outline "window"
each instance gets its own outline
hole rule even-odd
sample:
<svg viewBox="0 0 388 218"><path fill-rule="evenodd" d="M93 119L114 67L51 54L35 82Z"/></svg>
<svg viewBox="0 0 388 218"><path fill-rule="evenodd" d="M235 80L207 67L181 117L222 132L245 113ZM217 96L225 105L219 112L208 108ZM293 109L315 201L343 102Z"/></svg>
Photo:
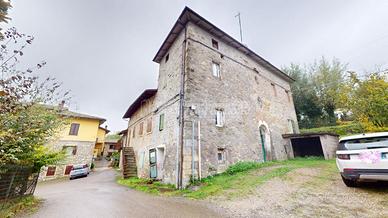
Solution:
<svg viewBox="0 0 388 218"><path fill-rule="evenodd" d="M112 149L110 150L115 149L115 145L114 144L110 144L112 145L109 145L109 149Z"/></svg>
<svg viewBox="0 0 388 218"><path fill-rule="evenodd" d="M72 135L77 136L78 134L79 129L80 125L81 124L76 123L72 123L70 127L70 130L69 135Z"/></svg>
<svg viewBox="0 0 388 218"><path fill-rule="evenodd" d="M147 129L146 127L147 133L151 133L152 131L152 118L149 118L147 122Z"/></svg>
<svg viewBox="0 0 388 218"><path fill-rule="evenodd" d="M139 125L139 134L140 136L143 135L143 127L144 125L142 121Z"/></svg>
<svg viewBox="0 0 388 218"><path fill-rule="evenodd" d="M77 151L77 147L75 146L63 146L63 150L65 150L67 155L71 156L72 155L76 155Z"/></svg>
<svg viewBox="0 0 388 218"><path fill-rule="evenodd" d="M273 88L274 95L276 98L277 95L276 88L274 83L271 83L272 88Z"/></svg>
<svg viewBox="0 0 388 218"><path fill-rule="evenodd" d="M212 46L213 48L218 49L219 48L218 45L218 41L217 41L213 39L212 40Z"/></svg>
<svg viewBox="0 0 388 218"><path fill-rule="evenodd" d="M140 152L139 153L139 168L142 169L143 169L144 165L144 159L145 153L146 152L142 151Z"/></svg>
<svg viewBox="0 0 388 218"><path fill-rule="evenodd" d="M169 58L169 54L167 54L165 58L165 62L168 62Z"/></svg>
<svg viewBox="0 0 388 218"><path fill-rule="evenodd" d="M48 167L47 171L46 176L54 176L55 175L56 167L55 166L52 166Z"/></svg>
<svg viewBox="0 0 388 218"><path fill-rule="evenodd" d="M64 175L69 175L73 167L72 165L67 165L69 166L66 166L65 170Z"/></svg>
<svg viewBox="0 0 388 218"><path fill-rule="evenodd" d="M217 127L223 127L224 123L224 113L223 109L216 109L216 113L215 122Z"/></svg>
<svg viewBox="0 0 388 218"><path fill-rule="evenodd" d="M136 129L134 125L133 129L132 134L133 132L132 137L135 138L136 133Z"/></svg>
<svg viewBox="0 0 388 218"><path fill-rule="evenodd" d="M164 128L164 114L160 114L159 119L159 131L162 131Z"/></svg>
<svg viewBox="0 0 388 218"><path fill-rule="evenodd" d="M288 102L292 102L291 101L290 95L288 90L285 90L286 96L287 94Z"/></svg>
<svg viewBox="0 0 388 218"><path fill-rule="evenodd" d="M212 73L214 77L220 78L220 65L218 63L212 62Z"/></svg>
<svg viewBox="0 0 388 218"><path fill-rule="evenodd" d="M217 159L219 163L224 163L225 161L225 150L222 148L218 148L217 155Z"/></svg>

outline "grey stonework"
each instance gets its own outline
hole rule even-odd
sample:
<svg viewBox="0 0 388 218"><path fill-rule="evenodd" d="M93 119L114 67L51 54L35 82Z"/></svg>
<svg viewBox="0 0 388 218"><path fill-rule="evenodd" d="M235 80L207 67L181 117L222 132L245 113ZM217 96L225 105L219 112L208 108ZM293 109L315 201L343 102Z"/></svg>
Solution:
<svg viewBox="0 0 388 218"><path fill-rule="evenodd" d="M192 23L186 24L187 34L185 64L184 131L183 135L184 143L183 184L187 185L191 177L198 178L199 168L203 177L222 172L230 165L240 161L264 161L259 128L264 128L266 137L265 144L269 160L281 160L289 158L287 141L282 138L282 134L290 132L288 120L292 120L296 123L296 115L290 89L290 81L279 76L256 62L246 55ZM176 172L178 133L179 99L180 84L184 38L183 30L168 51L169 59L166 63L165 56L159 66L158 90L154 97L149 98L130 118L128 130L129 142L127 146L134 146L138 167L138 174L142 177L149 177L149 148L159 148L164 150L164 161L157 166L163 169L159 178L166 183L176 183ZM215 122L216 109L223 109L225 118L224 127L216 127ZM221 71L221 78L217 78L212 75L212 62L219 63ZM165 123L163 131L159 131L158 126L160 114L165 114ZM152 119L152 132L147 134L146 129L147 119ZM143 136L138 135L140 122L144 122ZM212 38L218 41L218 50L212 48ZM223 154L224 160L218 161L218 151ZM200 141L201 147L201 157L198 156L198 145ZM135 126L136 134L134 139L132 131ZM294 130L298 132L297 123Z"/></svg>
<svg viewBox="0 0 388 218"><path fill-rule="evenodd" d="M75 155L71 154L67 155L65 160L61 161L60 163L56 165L56 170L54 176L46 176L47 172L48 166L42 167L39 178L41 180L46 180L58 178L65 176L65 170L66 166L75 165L88 164L90 167L92 162L93 156L93 150L96 142L80 141L69 141L61 140L55 143L52 143L51 147L53 150L60 151L62 150L64 146L76 146L77 150Z"/></svg>

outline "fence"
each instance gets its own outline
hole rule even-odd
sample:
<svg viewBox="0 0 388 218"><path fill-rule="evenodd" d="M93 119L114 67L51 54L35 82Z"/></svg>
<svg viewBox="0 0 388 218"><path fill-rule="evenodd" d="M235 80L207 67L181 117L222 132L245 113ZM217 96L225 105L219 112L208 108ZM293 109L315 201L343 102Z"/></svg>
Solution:
<svg viewBox="0 0 388 218"><path fill-rule="evenodd" d="M34 193L37 182L39 175L38 173L32 173L32 167L12 165L6 165L4 166L0 166L0 200L4 200L27 195L31 195Z"/></svg>

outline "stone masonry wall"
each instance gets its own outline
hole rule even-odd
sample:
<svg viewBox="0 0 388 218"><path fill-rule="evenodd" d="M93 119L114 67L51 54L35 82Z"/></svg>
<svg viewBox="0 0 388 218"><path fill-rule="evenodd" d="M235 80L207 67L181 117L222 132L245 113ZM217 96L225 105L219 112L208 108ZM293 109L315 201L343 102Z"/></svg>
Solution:
<svg viewBox="0 0 388 218"><path fill-rule="evenodd" d="M182 58L182 53L183 31L174 43L170 48L168 53L169 57L168 62L164 57L159 66L158 86L158 90L155 96L147 100L130 118L128 125L129 146L134 147L137 163L138 173L139 177L147 178L150 177L149 164L149 149L157 148L161 156L158 156L157 166L158 170L158 179L160 179L165 183L170 183L174 184L176 181L176 159L177 161L176 151L178 140L178 128L179 102L180 78ZM164 129L159 131L159 119L161 114L164 114ZM147 120L152 119L152 129L151 133L146 133ZM141 122L143 122L144 134L141 136L138 135L139 127ZM135 127L136 133L134 138L132 132Z"/></svg>
<svg viewBox="0 0 388 218"><path fill-rule="evenodd" d="M67 155L66 159L61 162L60 164L56 165L56 169L55 174L54 176L46 176L47 171L48 167L47 166L42 168L39 176L40 180L47 180L62 177L64 176L66 166L71 165L76 165L87 164L91 166L93 155L93 151L95 143L96 142L80 141L66 141L62 140L55 143L52 143L52 148L55 150L59 151L63 149L63 146L75 146L77 147L77 151L75 155L69 154Z"/></svg>
<svg viewBox="0 0 388 218"><path fill-rule="evenodd" d="M289 82L265 68L241 52L227 45L220 39L211 35L194 24L188 23L188 50L186 64L186 87L185 103L187 107L194 105L195 111L188 108L185 109L186 120L201 121L201 140L202 150L201 155L202 177L226 170L228 165L241 161L263 161L263 157L259 129L263 125L268 131L267 146L268 159L277 160L287 159L286 149L287 141L282 138L282 134L289 132L289 120L297 121ZM191 160L192 128L191 124L185 124L185 179L187 183L191 172ZM215 127L215 119L216 109L224 109L225 123L223 127ZM212 72L212 62L219 63L221 71L221 78L213 77ZM217 156L218 151L224 152L225 158L223 162L218 161ZM217 40L219 49L212 49L212 39ZM198 164L198 158L195 154L194 164ZM194 138L197 144L197 134ZM296 131L298 131L296 123Z"/></svg>

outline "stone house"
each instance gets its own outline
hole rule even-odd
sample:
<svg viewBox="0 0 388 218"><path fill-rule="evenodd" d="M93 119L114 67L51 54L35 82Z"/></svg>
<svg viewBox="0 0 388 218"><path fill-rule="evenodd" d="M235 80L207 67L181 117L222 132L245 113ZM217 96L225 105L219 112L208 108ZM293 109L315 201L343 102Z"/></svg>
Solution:
<svg viewBox="0 0 388 218"><path fill-rule="evenodd" d="M68 176L71 170L74 165L84 165L86 164L90 167L93 161L94 155L99 148L104 145L104 141L107 130L100 127L106 120L102 118L85 114L69 111L65 107L61 113L68 119L68 124L60 130L57 137L51 142L46 145L56 151L62 150L66 150L66 158L57 165L42 167L40 174L40 180L47 180L64 176Z"/></svg>
<svg viewBox="0 0 388 218"><path fill-rule="evenodd" d="M133 149L135 155L137 175L141 177L148 177L174 184L181 188L187 185L191 178L198 179L222 172L230 165L240 161L255 161L259 162L288 159L291 148L281 134L298 132L297 120L290 88L291 78L270 63L186 6L152 61L159 63L158 89L147 89L132 103L123 117L128 119L127 142L125 146Z"/></svg>
<svg viewBox="0 0 388 218"><path fill-rule="evenodd" d="M120 138L113 138L107 139L106 137L105 142L105 144L103 152L103 156L106 157L110 157L115 152L119 152L121 147Z"/></svg>

